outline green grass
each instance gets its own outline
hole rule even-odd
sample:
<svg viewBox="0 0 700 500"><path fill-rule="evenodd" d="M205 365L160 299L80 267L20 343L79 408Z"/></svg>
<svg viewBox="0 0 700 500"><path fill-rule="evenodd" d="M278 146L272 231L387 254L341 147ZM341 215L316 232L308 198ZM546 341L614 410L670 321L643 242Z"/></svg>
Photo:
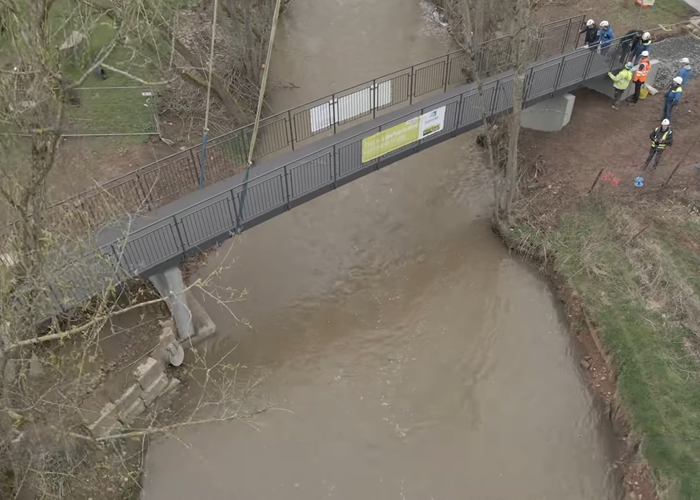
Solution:
<svg viewBox="0 0 700 500"><path fill-rule="evenodd" d="M632 213L610 204L594 201L588 203L577 213L564 216L556 233L550 235L549 244L556 257L557 269L575 288L602 331L602 340L611 354L617 371L620 394L630 411L633 427L642 437L642 452L652 467L657 485L667 498L700 499L700 338L685 326L697 311L697 294L700 289L700 256L677 242L699 237L686 229L687 223L663 222L631 241L637 230L629 227L628 220ZM651 296L662 306L649 306ZM674 304L673 300L687 300L688 304ZM650 276L661 277L650 282Z"/></svg>
<svg viewBox="0 0 700 500"><path fill-rule="evenodd" d="M697 13L682 0L656 0L653 6L642 10L631 0L616 0L605 5L604 13L596 14L608 19L617 36L623 35L627 30L640 28L649 29L658 28L659 24L667 25L686 20Z"/></svg>

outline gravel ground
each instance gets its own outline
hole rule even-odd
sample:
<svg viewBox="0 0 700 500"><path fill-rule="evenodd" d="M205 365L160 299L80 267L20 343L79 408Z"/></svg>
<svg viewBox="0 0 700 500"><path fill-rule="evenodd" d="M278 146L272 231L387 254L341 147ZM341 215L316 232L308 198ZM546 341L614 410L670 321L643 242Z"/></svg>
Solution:
<svg viewBox="0 0 700 500"><path fill-rule="evenodd" d="M679 61L682 57L688 57L693 70L693 74L696 79L700 72L700 41L689 35L685 35L668 39L658 42L652 44L650 52L650 59L657 59L661 61L657 76L653 84L654 87L660 90L664 89L670 85L672 78L676 76L682 65Z"/></svg>

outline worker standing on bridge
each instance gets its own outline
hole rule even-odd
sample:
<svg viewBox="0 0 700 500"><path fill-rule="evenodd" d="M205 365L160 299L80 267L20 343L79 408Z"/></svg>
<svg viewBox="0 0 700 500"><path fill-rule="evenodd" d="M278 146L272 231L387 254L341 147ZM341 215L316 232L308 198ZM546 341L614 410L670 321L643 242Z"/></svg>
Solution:
<svg viewBox="0 0 700 500"><path fill-rule="evenodd" d="M662 155L666 147L672 145L673 141L673 131L670 126L670 121L667 119L663 119L660 127L656 127L650 135L651 145L650 151L642 170L645 170L654 158L653 169L656 169L660 161Z"/></svg>
<svg viewBox="0 0 700 500"><path fill-rule="evenodd" d="M646 81L649 72L651 68L651 64L648 58L648 52L644 51L641 54L641 59L638 65L633 78L635 85L634 95L627 99L630 105L635 105L639 99L642 87Z"/></svg>
<svg viewBox="0 0 700 500"><path fill-rule="evenodd" d="M644 32L641 37L641 39L634 49L634 63L636 64L644 57L643 53L646 52L646 56L648 58L651 44L651 36L649 32Z"/></svg>
<svg viewBox="0 0 700 500"><path fill-rule="evenodd" d="M613 80L614 94L614 102L612 106L613 109L618 110L619 108L621 96L628 87L633 77L632 71L633 65L631 62L627 62L624 67L616 76L611 73L607 75Z"/></svg>
<svg viewBox="0 0 700 500"><path fill-rule="evenodd" d="M662 119L671 119L672 110L678 103L682 95L682 84L683 80L680 76L676 76L673 80L670 86L665 95L664 110Z"/></svg>
<svg viewBox="0 0 700 500"><path fill-rule="evenodd" d="M598 38L600 42L600 53L604 56L606 56L614 38L614 34L612 29L610 27L608 21L603 20L600 24L600 30L598 34Z"/></svg>
<svg viewBox="0 0 700 500"><path fill-rule="evenodd" d="M598 28L595 23L593 19L589 19L586 24L586 27L580 31L580 35L581 34L585 33L584 42L584 47L595 51L598 47L599 37L599 33Z"/></svg>
<svg viewBox="0 0 700 500"><path fill-rule="evenodd" d="M633 60L635 56L636 47L641 41L642 32L637 30L633 30L628 32L622 37L620 47L620 63L624 63L629 60Z"/></svg>

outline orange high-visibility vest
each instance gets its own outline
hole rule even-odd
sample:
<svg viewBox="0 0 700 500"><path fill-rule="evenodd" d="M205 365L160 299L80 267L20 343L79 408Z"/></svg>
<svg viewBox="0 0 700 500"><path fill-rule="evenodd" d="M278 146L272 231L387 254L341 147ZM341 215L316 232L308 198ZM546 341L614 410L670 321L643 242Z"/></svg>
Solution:
<svg viewBox="0 0 700 500"><path fill-rule="evenodd" d="M634 76L634 81L641 81L642 83L646 81L648 74L650 70L651 66L650 62L648 58L643 58L640 62L637 70Z"/></svg>

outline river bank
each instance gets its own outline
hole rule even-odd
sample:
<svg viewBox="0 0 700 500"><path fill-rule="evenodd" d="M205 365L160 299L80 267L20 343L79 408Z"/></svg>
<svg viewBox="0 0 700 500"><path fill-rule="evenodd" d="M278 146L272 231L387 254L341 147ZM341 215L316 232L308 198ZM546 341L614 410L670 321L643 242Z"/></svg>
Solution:
<svg viewBox="0 0 700 500"><path fill-rule="evenodd" d="M700 111L694 83L690 84L674 120L676 142L656 171L639 169L647 154L649 132L657 123L660 103L658 97L614 112L607 98L589 91L576 91L577 104L570 124L563 131L553 134L525 131L520 149L537 167L537 174L531 171L516 209L517 222L506 239L510 247L538 264L568 309L572 332L589 354L579 361L593 391L604 401L626 454L617 469L628 492L643 498L695 499L700 497L700 314L700 258L700 220L696 204L700 197L700 178L695 167L698 161L697 135L700 129L693 116ZM644 177L644 187L635 187L635 177Z"/></svg>

